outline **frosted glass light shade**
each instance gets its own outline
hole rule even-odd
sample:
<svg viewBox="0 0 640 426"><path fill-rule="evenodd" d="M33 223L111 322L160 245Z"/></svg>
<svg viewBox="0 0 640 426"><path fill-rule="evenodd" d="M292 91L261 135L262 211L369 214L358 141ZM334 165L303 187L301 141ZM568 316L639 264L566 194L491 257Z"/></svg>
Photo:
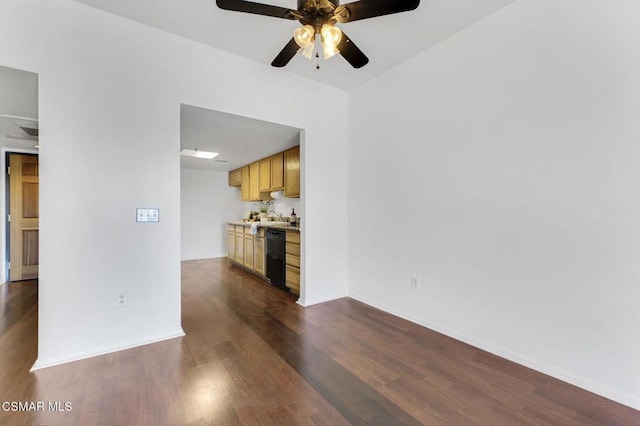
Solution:
<svg viewBox="0 0 640 426"><path fill-rule="evenodd" d="M294 39L297 44L302 48L307 48L310 44L312 47L314 40L315 31L312 26L307 24L302 27L299 27L294 30Z"/></svg>
<svg viewBox="0 0 640 426"><path fill-rule="evenodd" d="M337 27L326 24L324 24L321 29L323 51L325 60L330 58L334 56L339 53L337 46L341 40L342 36L341 30Z"/></svg>
<svg viewBox="0 0 640 426"><path fill-rule="evenodd" d="M312 59L312 57L314 49L314 43L310 43L309 45L303 48L303 47L300 48L298 52L308 59Z"/></svg>

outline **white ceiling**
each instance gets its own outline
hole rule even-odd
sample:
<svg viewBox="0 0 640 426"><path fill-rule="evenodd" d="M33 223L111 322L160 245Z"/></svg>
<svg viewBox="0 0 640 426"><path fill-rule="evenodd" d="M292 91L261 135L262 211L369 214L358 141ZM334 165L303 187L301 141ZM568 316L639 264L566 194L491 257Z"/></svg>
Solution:
<svg viewBox="0 0 640 426"><path fill-rule="evenodd" d="M33 150L38 138L30 136L20 128L38 128L38 79L37 74L11 68L0 66L0 147L4 148L22 150Z"/></svg>
<svg viewBox="0 0 640 426"><path fill-rule="evenodd" d="M420 6L414 11L339 25L371 60L366 66L358 70L354 69L340 56L320 62L321 68L316 70L315 63L297 55L281 72L294 73L347 91L384 72L452 35L515 0L422 0ZM254 60L267 66L290 39L298 22L242 13L220 10L212 0L74 0L81 3ZM219 152L219 156L212 161L181 157L181 167L227 171L298 144L300 129L191 106L183 105L181 109L181 147ZM38 103L37 75L0 66L0 146L17 149L32 149L37 139L26 135L19 127L38 127ZM296 0L264 0L265 3L291 8L296 8Z"/></svg>
<svg viewBox="0 0 640 426"><path fill-rule="evenodd" d="M300 129L273 123L187 105L181 105L181 148L194 149L219 153L220 155L211 160L189 157L181 157L181 167L209 170L229 171L299 144L300 138Z"/></svg>
<svg viewBox="0 0 640 426"><path fill-rule="evenodd" d="M354 69L339 55L327 61L320 60L321 69L317 70L315 60L310 61L298 54L281 72L289 72L316 80L348 91L458 32L515 0L421 0L421 4L413 11L338 25L369 58L370 62L359 70ZM222 10L217 7L214 0L74 0L111 13L260 62L268 66L274 58L291 38L299 22L244 13ZM296 9L296 0L260 0L259 2Z"/></svg>

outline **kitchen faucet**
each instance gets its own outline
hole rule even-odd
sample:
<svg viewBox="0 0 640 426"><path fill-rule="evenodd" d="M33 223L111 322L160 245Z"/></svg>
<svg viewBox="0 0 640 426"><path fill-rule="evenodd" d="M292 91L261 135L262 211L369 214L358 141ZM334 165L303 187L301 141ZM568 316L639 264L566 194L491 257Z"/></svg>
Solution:
<svg viewBox="0 0 640 426"><path fill-rule="evenodd" d="M274 210L270 210L272 211L269 211L269 214L273 213L277 216L278 216L281 221L282 221L283 217L284 216L280 213Z"/></svg>

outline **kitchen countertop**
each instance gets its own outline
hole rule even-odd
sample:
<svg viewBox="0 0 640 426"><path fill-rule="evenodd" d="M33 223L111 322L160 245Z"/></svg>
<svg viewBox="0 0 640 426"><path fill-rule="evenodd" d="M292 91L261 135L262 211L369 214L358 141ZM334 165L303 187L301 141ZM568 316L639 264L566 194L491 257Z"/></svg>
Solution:
<svg viewBox="0 0 640 426"><path fill-rule="evenodd" d="M258 227L278 229L288 230L295 231L300 231L300 226L292 226L287 222L278 222L274 221L256 222L233 221L229 221L228 224L231 225L250 226L254 223L258 223Z"/></svg>

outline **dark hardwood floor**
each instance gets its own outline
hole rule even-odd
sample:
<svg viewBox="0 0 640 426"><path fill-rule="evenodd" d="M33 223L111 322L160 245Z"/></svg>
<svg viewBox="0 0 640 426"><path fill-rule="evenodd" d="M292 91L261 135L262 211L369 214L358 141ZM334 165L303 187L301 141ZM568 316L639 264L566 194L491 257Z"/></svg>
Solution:
<svg viewBox="0 0 640 426"><path fill-rule="evenodd" d="M446 425L640 425L640 412L531 370L347 298L306 308L296 305L294 297L276 289L229 265L225 258L182 263L182 313L185 337L28 373L37 354L37 283L29 282L0 285L0 402L35 401L71 403L71 411L11 412L0 408L0 425L44 424L69 425L208 425L259 424L290 425L315 424Z"/></svg>

